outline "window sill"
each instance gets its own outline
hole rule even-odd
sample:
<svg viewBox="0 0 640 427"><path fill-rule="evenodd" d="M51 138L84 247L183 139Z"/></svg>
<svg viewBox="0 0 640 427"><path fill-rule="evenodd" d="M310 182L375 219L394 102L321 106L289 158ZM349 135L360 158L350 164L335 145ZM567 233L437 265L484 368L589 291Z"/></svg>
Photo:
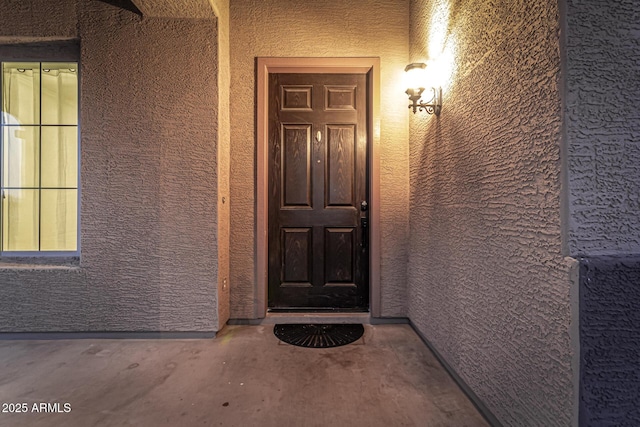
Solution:
<svg viewBox="0 0 640 427"><path fill-rule="evenodd" d="M80 259L78 256L58 257L16 257L0 256L0 271L5 270L80 270Z"/></svg>

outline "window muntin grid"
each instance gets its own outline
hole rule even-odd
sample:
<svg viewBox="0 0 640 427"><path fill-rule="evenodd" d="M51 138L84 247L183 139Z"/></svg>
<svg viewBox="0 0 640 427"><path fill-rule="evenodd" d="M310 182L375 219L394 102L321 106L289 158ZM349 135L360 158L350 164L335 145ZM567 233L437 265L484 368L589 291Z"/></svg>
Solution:
<svg viewBox="0 0 640 427"><path fill-rule="evenodd" d="M0 120L0 199L2 206L0 213L0 248L3 254L73 253L78 251L78 169L78 64L74 62L49 62L2 62L0 77L0 95L2 103L2 114Z"/></svg>

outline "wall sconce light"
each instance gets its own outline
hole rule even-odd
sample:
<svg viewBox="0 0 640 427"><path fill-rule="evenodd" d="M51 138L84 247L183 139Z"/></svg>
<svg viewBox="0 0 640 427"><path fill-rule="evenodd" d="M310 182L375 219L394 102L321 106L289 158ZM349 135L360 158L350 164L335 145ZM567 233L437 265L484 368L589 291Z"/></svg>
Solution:
<svg viewBox="0 0 640 427"><path fill-rule="evenodd" d="M406 92L411 102L408 108L412 109L414 114L418 111L424 111L430 114L434 114L438 116L440 114L442 105L442 91L441 87L431 87L429 90L432 94L431 98L421 102L420 101L425 90L424 84L425 78L425 72L427 65L424 63L411 63L405 67L405 70L408 74L410 85Z"/></svg>

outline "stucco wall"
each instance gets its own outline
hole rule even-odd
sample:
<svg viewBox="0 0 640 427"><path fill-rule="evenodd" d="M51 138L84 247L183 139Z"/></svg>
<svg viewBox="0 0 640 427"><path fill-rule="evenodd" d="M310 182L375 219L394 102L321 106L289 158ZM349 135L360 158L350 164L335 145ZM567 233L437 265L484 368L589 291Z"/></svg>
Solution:
<svg viewBox="0 0 640 427"><path fill-rule="evenodd" d="M0 31L0 43L11 41L20 41L24 42L36 39L55 39L74 38L78 37L76 1L68 1L52 2L44 0L37 0L26 2L19 0L7 0L3 2L2 9Z"/></svg>
<svg viewBox="0 0 640 427"><path fill-rule="evenodd" d="M582 355L581 374L580 425L584 427L611 426L640 426L640 359L638 359L640 338L640 275L640 257L600 257L580 259L581 351Z"/></svg>
<svg viewBox="0 0 640 427"><path fill-rule="evenodd" d="M566 73L567 87L566 110L566 129L568 145L569 199L569 249L572 256L590 256L640 253L640 115L637 110L640 103L640 4L637 0L619 0L604 2L596 0L580 1L568 0L566 8L567 43Z"/></svg>
<svg viewBox="0 0 640 427"><path fill-rule="evenodd" d="M401 77L408 58L408 0L372 0L353 2L339 2L332 0L305 2L282 0L236 0L231 3L230 39L231 43L231 217L231 316L235 318L253 318L256 298L255 187L256 178L255 113L255 58L262 56L285 57L381 57L380 141L381 161L381 230L382 236L381 277L382 316L406 316L406 273L408 218L408 115Z"/></svg>
<svg viewBox="0 0 640 427"><path fill-rule="evenodd" d="M430 57L436 60L432 68L442 73L444 105L440 118L418 113L410 122L410 231L408 303L410 319L501 423L508 426L570 426L573 408L570 288L570 270L575 261L563 258L560 219L561 180L560 175L561 112L558 3L552 0L497 2L474 0L464 2L411 0L411 60L416 61Z"/></svg>
<svg viewBox="0 0 640 427"><path fill-rule="evenodd" d="M580 282L580 344L581 348L580 403L580 426L634 426L640 424L640 413L638 409L640 366L637 355L640 351L638 312L637 307L640 300L640 170L640 86L640 3L632 0L618 0L610 2L567 0L565 7L565 46L566 103L564 112L566 125L568 194L568 250L572 255L581 257Z"/></svg>
<svg viewBox="0 0 640 427"><path fill-rule="evenodd" d="M81 42L81 258L78 266L67 267L21 266L0 265L0 331L214 331L218 329L217 304L217 199L216 176L217 70L216 22L212 11L210 19L143 18L102 2L56 2L56 8L74 10L77 14L77 34ZM22 16L7 16L13 36L35 37L68 36L69 30L53 31L45 27L36 35L33 30L40 21L50 19L50 2L31 2ZM5 16L3 12L1 28L5 28Z"/></svg>
<svg viewBox="0 0 640 427"><path fill-rule="evenodd" d="M230 260L230 205L229 201L230 171L230 68L229 23L229 0L208 0L216 17L217 52L216 56L217 64L217 134L216 140L217 144L217 194L218 198L217 215L218 286L217 290L218 300L218 327L222 328L230 317L230 287L229 282Z"/></svg>

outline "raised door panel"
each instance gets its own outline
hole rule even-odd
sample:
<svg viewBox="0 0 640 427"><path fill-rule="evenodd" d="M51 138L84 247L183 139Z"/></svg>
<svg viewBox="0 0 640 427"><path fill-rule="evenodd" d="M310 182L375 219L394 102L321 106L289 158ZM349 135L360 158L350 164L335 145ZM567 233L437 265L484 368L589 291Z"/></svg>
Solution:
<svg viewBox="0 0 640 427"><path fill-rule="evenodd" d="M312 228L283 228L281 231L281 246L284 251L282 259L282 272L281 287L311 287L312 275Z"/></svg>
<svg viewBox="0 0 640 427"><path fill-rule="evenodd" d="M327 206L354 206L354 180L355 158L356 143L355 136L355 125L327 125L327 184L325 188L327 192L326 201Z"/></svg>
<svg viewBox="0 0 640 427"><path fill-rule="evenodd" d="M312 86L306 85L282 85L281 87L282 111L292 110L311 110L312 106Z"/></svg>
<svg viewBox="0 0 640 427"><path fill-rule="evenodd" d="M340 86L325 86L325 110L331 111L332 110L356 110L356 86L350 85L342 85Z"/></svg>
<svg viewBox="0 0 640 427"><path fill-rule="evenodd" d="M354 228L325 228L325 286L345 286L356 287L354 273L355 262L354 258L355 252L355 240L356 234Z"/></svg>
<svg viewBox="0 0 640 427"><path fill-rule="evenodd" d="M282 204L283 207L290 207L294 206L311 207L311 125L295 125L283 124L281 133L282 137L282 176L281 174Z"/></svg>

